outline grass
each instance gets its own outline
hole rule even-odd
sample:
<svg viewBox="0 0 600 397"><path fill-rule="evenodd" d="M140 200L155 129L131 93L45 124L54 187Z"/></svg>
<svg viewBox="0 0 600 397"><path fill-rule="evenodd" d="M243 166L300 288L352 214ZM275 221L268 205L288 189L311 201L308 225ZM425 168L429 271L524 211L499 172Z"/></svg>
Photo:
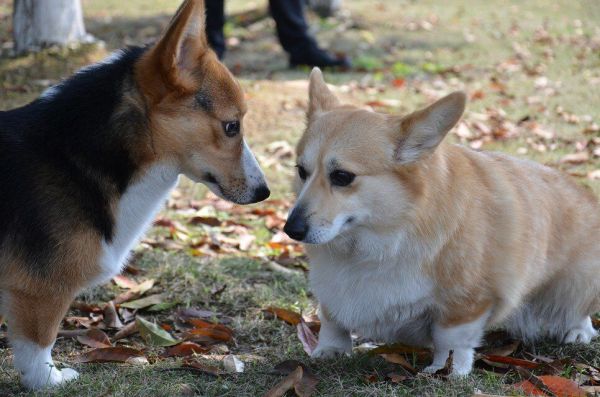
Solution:
<svg viewBox="0 0 600 397"><path fill-rule="evenodd" d="M588 148L600 147L600 131L584 132L600 120L600 32L597 22L600 17L600 5L593 0L569 1L532 0L527 2L501 0L474 2L465 0L381 1L354 0L345 2L346 14L324 21L310 19L320 42L352 56L362 69L346 73L326 73L326 78L346 101L361 105L372 104L379 110L403 114L452 89L465 89L473 96L464 120L472 131L476 131L476 121L500 109L504 112L500 120L516 127L513 138L463 140L466 145L481 140L483 149L504 151L564 169L600 196L600 181L588 178L590 171L600 169L600 158L589 148L590 159L580 164L561 163L561 159L589 141ZM181 306L200 306L216 311L229 318L237 339L227 347L247 363L245 373L214 378L183 372L163 371L177 362L152 360L160 351L149 349L152 365L73 364L71 358L84 348L72 340L58 339L55 350L57 361L71 365L83 374L79 381L53 391L40 392L35 395L171 396L176 395L240 396L261 395L281 378L268 373L274 364L285 359L299 359L309 364L320 380L317 394L331 396L359 396L470 395L476 388L490 394L516 393L508 385L516 379L477 371L465 380L447 382L422 378L403 384L365 381L370 373L386 374L394 368L384 360L360 354L341 360L310 364L292 326L266 318L260 309L271 304L311 312L315 304L303 275L275 272L262 260L244 256L193 257L185 251L172 252L140 246L135 264L143 270L143 278L155 278L159 284L153 288ZM276 42L272 20L264 19L248 29L230 23L227 30L240 42L232 46L225 61L241 80L247 94L249 110L246 123L250 143L262 162L276 198L291 199L289 184L295 160L288 156L273 162L269 146L273 141L284 141L293 146L303 131L308 70L287 70L285 55ZM16 58L9 56L7 45L0 54L0 110L26 104L46 88L85 64L101 59L111 50L124 45L146 43L156 38L178 5L178 0L84 1L87 28L106 44L47 51ZM600 366L600 342L587 346L559 346L546 341L535 347L540 354L570 358ZM0 351L0 395L26 395L11 367L11 350L3 347ZM106 302L117 293L116 287L109 285L86 292L82 297L91 302ZM184 180L178 190L184 198L202 198L207 191ZM264 1L249 3L238 0L227 2L232 13L266 5ZM10 21L10 1L0 0L0 21ZM532 122L555 135L550 139L541 138L533 132ZM9 23L0 23L0 42L9 42ZM255 233L268 241L271 233L258 221ZM215 297L211 292L215 285L228 285L222 294ZM166 217L176 218L180 215L172 209L163 211ZM169 319L170 310L153 316L161 320ZM151 237L163 232L155 227L150 233ZM134 337L131 344L141 344Z"/></svg>

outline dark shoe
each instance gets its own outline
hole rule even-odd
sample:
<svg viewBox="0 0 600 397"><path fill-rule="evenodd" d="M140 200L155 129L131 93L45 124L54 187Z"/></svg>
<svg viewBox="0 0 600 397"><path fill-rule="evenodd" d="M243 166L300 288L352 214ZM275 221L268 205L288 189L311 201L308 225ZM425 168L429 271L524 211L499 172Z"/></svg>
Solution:
<svg viewBox="0 0 600 397"><path fill-rule="evenodd" d="M323 50L317 47L312 47L299 54L291 54L290 59L290 67L293 68L300 66L319 67L321 68L336 67L344 69L348 69L352 66L349 58L345 56L334 56Z"/></svg>

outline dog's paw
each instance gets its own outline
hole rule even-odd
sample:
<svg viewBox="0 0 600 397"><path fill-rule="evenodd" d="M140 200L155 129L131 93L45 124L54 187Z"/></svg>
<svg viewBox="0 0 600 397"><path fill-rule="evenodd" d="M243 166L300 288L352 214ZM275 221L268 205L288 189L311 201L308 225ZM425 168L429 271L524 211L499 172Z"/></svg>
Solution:
<svg viewBox="0 0 600 397"><path fill-rule="evenodd" d="M22 381L23 385L28 388L34 390L41 389L47 387L59 386L64 383L77 379L79 375L79 373L73 369L67 368L59 370L54 367L50 367L48 371L43 371L27 374L23 374Z"/></svg>
<svg viewBox="0 0 600 397"><path fill-rule="evenodd" d="M341 347L333 346L318 346L311 355L311 359L327 359L340 357L345 356L349 356L351 352L350 350Z"/></svg>
<svg viewBox="0 0 600 397"><path fill-rule="evenodd" d="M79 373L75 370L70 368L65 368L61 370L60 370L62 377L61 383L68 382L76 379L79 377Z"/></svg>
<svg viewBox="0 0 600 397"><path fill-rule="evenodd" d="M422 372L429 374L433 374L442 369L445 366L435 365L430 365L426 367L425 367Z"/></svg>
<svg viewBox="0 0 600 397"><path fill-rule="evenodd" d="M563 343L569 344L572 343L576 343L589 344L593 338L597 337L598 333L593 327L589 317L583 321L579 324L568 331L563 339Z"/></svg>

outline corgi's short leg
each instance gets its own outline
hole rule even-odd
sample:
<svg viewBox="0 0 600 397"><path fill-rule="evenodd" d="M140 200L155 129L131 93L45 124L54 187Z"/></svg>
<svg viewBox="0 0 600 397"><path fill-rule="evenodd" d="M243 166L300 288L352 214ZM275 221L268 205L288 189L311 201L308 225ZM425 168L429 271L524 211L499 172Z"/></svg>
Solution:
<svg viewBox="0 0 600 397"><path fill-rule="evenodd" d="M433 363L424 369L424 372L430 373L434 373L444 367L450 351L453 351L453 358L452 375L457 376L467 376L471 371L474 358L474 349L479 346L483 335L488 315L486 314L471 322L453 326L444 326L435 322L432 331L432 336L434 347L434 354Z"/></svg>
<svg viewBox="0 0 600 397"><path fill-rule="evenodd" d="M316 349L312 353L311 358L330 358L338 356L351 354L352 350L352 340L349 332L330 319L323 307L321 305L319 316L321 320L321 325L318 344Z"/></svg>
<svg viewBox="0 0 600 397"><path fill-rule="evenodd" d="M41 293L34 295L21 292L12 292L7 295L6 306L8 310L9 340L13 350L14 357L13 361L15 368L20 372L22 384L31 389L37 389L49 386L53 386L77 378L78 372L68 368L60 370L56 368L51 356L51 351L55 341L58 327L72 299L71 295L60 296Z"/></svg>
<svg viewBox="0 0 600 397"><path fill-rule="evenodd" d="M573 327L568 330L563 340L563 343L581 343L586 344L590 343L592 339L598 336L598 332L594 329L592 325L591 318L587 316L579 322L573 325Z"/></svg>

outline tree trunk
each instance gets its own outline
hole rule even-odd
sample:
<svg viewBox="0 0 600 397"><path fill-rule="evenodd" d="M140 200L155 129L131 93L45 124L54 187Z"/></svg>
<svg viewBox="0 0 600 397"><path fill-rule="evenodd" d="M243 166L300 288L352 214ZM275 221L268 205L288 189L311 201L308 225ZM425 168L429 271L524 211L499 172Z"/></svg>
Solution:
<svg viewBox="0 0 600 397"><path fill-rule="evenodd" d="M29 51L35 51L50 45L64 45L72 42L91 41L92 37L86 34L80 0L14 0L13 17L13 34L16 52L21 53Z"/></svg>
<svg viewBox="0 0 600 397"><path fill-rule="evenodd" d="M335 15L340 9L342 4L342 0L308 0L308 3L311 9L316 12L319 16L324 17L329 17Z"/></svg>

